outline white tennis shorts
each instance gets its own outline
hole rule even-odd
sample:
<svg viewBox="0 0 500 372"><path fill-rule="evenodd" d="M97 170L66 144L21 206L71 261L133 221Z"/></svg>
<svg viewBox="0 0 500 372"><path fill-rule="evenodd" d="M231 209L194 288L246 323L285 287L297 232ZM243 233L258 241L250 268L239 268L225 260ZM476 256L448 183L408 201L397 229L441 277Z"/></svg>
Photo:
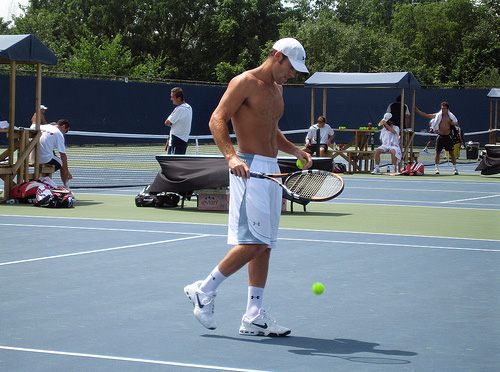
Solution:
<svg viewBox="0 0 500 372"><path fill-rule="evenodd" d="M382 145L377 148L377 149L381 150L383 153L387 153L391 151L391 150L395 150L395 155L398 161L400 161L402 157L402 155L401 150L399 146L390 146Z"/></svg>
<svg viewBox="0 0 500 372"><path fill-rule="evenodd" d="M228 232L228 244L232 245L241 244L263 244L271 248L275 247L277 239L280 216L281 216L282 190L275 182L266 179L250 178L246 179L230 174L230 198ZM276 159L263 156L237 153L239 157L246 163L252 172L281 173Z"/></svg>

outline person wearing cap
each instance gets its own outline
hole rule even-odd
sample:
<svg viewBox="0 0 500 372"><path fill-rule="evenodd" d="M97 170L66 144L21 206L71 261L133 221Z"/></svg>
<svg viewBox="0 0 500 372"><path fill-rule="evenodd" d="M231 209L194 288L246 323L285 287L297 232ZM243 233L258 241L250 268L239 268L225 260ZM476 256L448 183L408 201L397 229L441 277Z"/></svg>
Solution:
<svg viewBox="0 0 500 372"><path fill-rule="evenodd" d="M44 113L49 108L43 105L40 105L40 124L47 124L47 122ZM31 124L36 124L36 112L35 112L32 117L31 120Z"/></svg>
<svg viewBox="0 0 500 372"><path fill-rule="evenodd" d="M165 126L169 126L171 128L170 133L170 137L165 147L168 154L178 154L182 155L186 153L192 122L192 108L184 99L184 94L182 88L178 87L171 88L170 98L175 107L173 111L164 122Z"/></svg>
<svg viewBox="0 0 500 372"><path fill-rule="evenodd" d="M68 187L69 182L72 178L72 174L69 170L68 161L66 153L64 134L66 134L70 129L70 122L65 119L61 119L56 122L40 126L41 134L39 143L40 145L40 163L43 164L55 166L55 171L60 170L60 177L66 187ZM59 154L59 156L54 155L56 150ZM35 126L32 124L31 129Z"/></svg>
<svg viewBox="0 0 500 372"><path fill-rule="evenodd" d="M372 174L381 174L380 167L380 159L382 153L391 153L391 165L389 168L389 173L395 173L398 169L398 163L401 161L402 155L399 143L399 135L400 131L398 125L394 124L391 113L386 113L383 118L379 123L379 127L383 127L380 133L381 146L376 148L374 157L375 161L375 167Z"/></svg>
<svg viewBox="0 0 500 372"><path fill-rule="evenodd" d="M250 172L281 173L277 161L278 150L288 153L305 163L304 169L312 165L311 155L302 150L286 139L278 127L278 123L284 112L283 89L282 84L295 77L297 72L308 73L305 63L306 53L301 44L293 38L283 38L274 44L266 60L258 67L244 72L231 80L209 122L209 126L216 143L228 163L230 183L230 198L228 232L228 244L233 246L206 278L185 286L184 291L188 299L194 307L193 312L196 319L207 329L216 329L214 315L214 301L219 285L227 278L245 266L248 270L248 290L247 305L238 333L242 335L267 336L285 336L291 333L290 329L277 324L263 308L263 296L268 274L270 255L276 244L282 201L281 188L272 181L254 178L250 178ZM230 120L237 137L237 151L233 147L227 127Z"/></svg>

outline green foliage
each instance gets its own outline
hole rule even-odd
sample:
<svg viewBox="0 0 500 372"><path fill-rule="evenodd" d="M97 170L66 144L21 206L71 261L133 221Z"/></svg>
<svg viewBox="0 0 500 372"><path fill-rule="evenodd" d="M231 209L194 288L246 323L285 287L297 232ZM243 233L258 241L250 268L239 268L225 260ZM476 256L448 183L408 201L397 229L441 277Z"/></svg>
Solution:
<svg viewBox="0 0 500 372"><path fill-rule="evenodd" d="M124 76L128 75L133 63L132 55L129 49L122 45L122 36L119 34L111 40L93 35L89 34L79 40L77 46L73 48L73 52L71 56L64 65L64 68L72 72L84 74L101 75L113 75Z"/></svg>
<svg viewBox="0 0 500 372"><path fill-rule="evenodd" d="M227 82L234 76L259 64L267 55L273 41L280 37L296 37L304 44L308 56L307 63L311 71L358 71L365 72L388 71L411 71L423 85L456 86L487 86L498 85L498 62L500 55L500 21L498 0L421 0L413 6L409 0L290 0L282 3L278 0L73 0L32 0L22 15L9 24L0 19L0 33L34 33L58 56L59 64L51 69L91 74L128 76L141 79L183 79Z"/></svg>
<svg viewBox="0 0 500 372"><path fill-rule="evenodd" d="M1 16L0 18L0 34L10 34L9 27L10 22L4 21L4 20Z"/></svg>

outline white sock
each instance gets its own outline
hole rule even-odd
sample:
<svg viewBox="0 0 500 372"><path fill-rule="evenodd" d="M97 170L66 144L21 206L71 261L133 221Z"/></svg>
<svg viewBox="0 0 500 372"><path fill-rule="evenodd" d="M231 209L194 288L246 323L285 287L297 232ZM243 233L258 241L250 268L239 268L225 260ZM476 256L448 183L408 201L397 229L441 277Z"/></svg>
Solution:
<svg viewBox="0 0 500 372"><path fill-rule="evenodd" d="M259 310L263 307L263 300L264 288L248 286L248 297L246 313L246 317L249 319L253 319L259 314Z"/></svg>
<svg viewBox="0 0 500 372"><path fill-rule="evenodd" d="M219 271L218 266L216 266L203 282L200 287L201 291L206 294L210 294L216 291L217 287L227 278Z"/></svg>

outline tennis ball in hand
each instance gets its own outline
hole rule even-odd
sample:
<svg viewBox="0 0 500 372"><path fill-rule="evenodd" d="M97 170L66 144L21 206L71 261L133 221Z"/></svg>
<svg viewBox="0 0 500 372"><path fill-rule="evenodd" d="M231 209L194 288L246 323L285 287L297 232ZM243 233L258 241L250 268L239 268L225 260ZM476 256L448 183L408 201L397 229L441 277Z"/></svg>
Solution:
<svg viewBox="0 0 500 372"><path fill-rule="evenodd" d="M298 169L303 169L303 167L304 167L306 163L301 161L302 160L298 159L297 158L296 165Z"/></svg>
<svg viewBox="0 0 500 372"><path fill-rule="evenodd" d="M319 295L323 294L324 290L325 290L325 286L320 282L314 282L312 286L312 292L317 295Z"/></svg>

